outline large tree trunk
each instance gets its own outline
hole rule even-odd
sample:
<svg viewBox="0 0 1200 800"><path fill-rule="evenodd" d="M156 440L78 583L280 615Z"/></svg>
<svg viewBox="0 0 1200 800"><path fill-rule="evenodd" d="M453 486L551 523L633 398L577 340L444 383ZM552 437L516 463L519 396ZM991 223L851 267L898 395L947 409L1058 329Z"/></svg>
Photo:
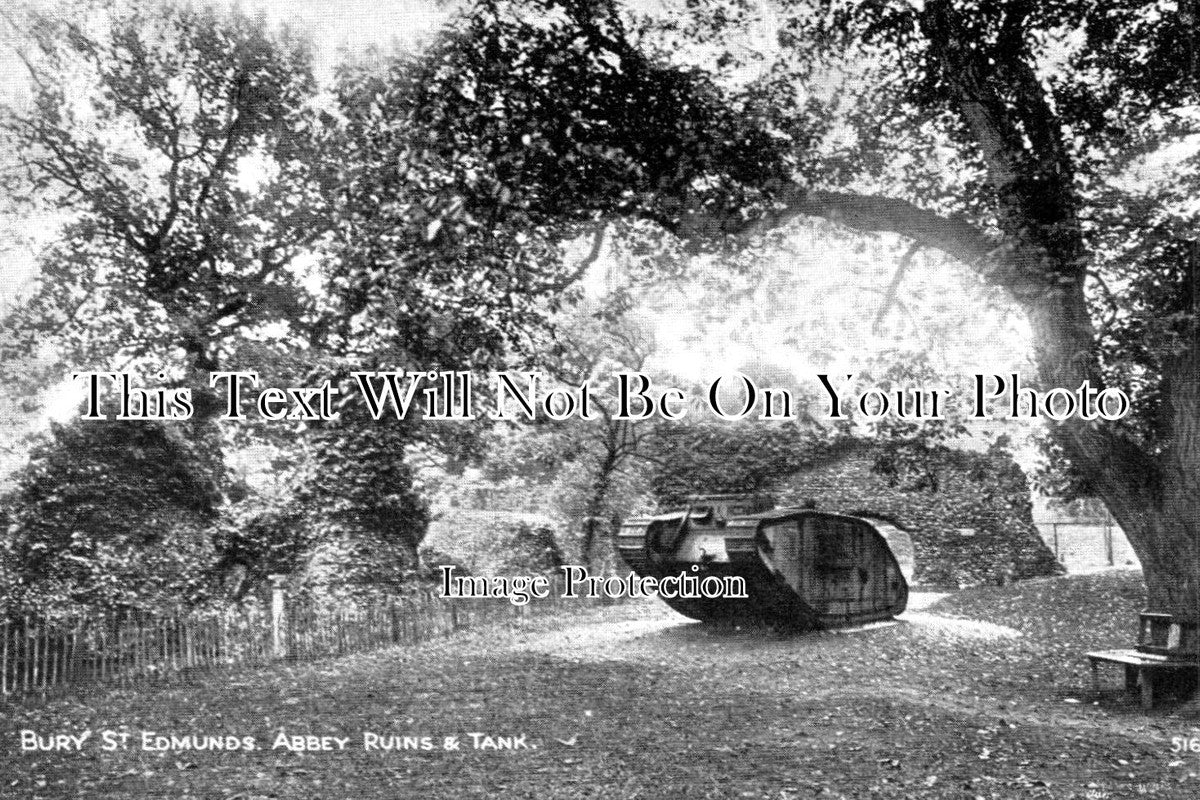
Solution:
<svg viewBox="0 0 1200 800"><path fill-rule="evenodd" d="M955 105L983 160L1001 212L999 226L1012 247L1008 274L983 274L1008 289L1027 311L1032 328L1040 379L1044 386L1074 390L1085 379L1094 387L1103 387L1095 334L1083 291L1090 257L1077 211L1083 204L1075 181L1075 165L1063 135L1063 125L1036 70L1036 60L1026 25L1027 6L1014 7L1003 23L1003 46L983 56L983 48L962 47L972 32L967 18L951 0L928 2L920 18ZM1055 426L1052 433L1074 467L1087 480L1128 535L1144 566L1151 610L1194 619L1200 614L1200 563L1197 544L1197 524L1200 520L1200 458L1197 352L1200 346L1194 330L1184 352L1162 364L1163 417L1152 432L1130 432L1114 421L1072 419Z"/></svg>
<svg viewBox="0 0 1200 800"><path fill-rule="evenodd" d="M1071 420L1054 427L1053 435L1076 469L1085 477L1126 534L1143 565L1151 610L1194 620L1200 619L1200 372L1197 353L1194 348L1164 363L1161 390L1165 400L1158 446L1147 446L1114 429L1116 422ZM1073 390L1084 380L1100 385L1094 350L1094 337L1081 286L1063 283L1025 301L1036 344L1040 378L1047 388L1059 386Z"/></svg>
<svg viewBox="0 0 1200 800"><path fill-rule="evenodd" d="M1151 609L1188 617L1193 620L1200 620L1200 367L1200 355L1193 349L1165 363L1162 386L1165 403L1163 421L1168 433L1159 457L1159 490L1128 533L1144 565Z"/></svg>
<svg viewBox="0 0 1200 800"><path fill-rule="evenodd" d="M1142 562L1148 593L1148 610L1170 614L1193 621L1200 620L1200 551L1197 547L1195 517L1182 517L1176 513L1150 510L1137 515L1135 519L1121 525Z"/></svg>

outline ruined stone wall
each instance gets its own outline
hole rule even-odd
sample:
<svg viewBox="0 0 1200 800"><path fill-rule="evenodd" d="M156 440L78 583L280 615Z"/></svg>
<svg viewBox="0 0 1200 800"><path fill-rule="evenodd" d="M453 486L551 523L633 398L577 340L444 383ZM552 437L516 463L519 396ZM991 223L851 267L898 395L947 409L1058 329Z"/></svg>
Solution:
<svg viewBox="0 0 1200 800"><path fill-rule="evenodd" d="M936 453L937 489L917 488L900 476L882 474L874 470L876 451L868 444L832 454L827 460L778 481L774 490L778 505L796 505L812 498L820 510L883 517L908 530L914 541L916 556L915 584L965 586L1004 581L1010 568L1015 579L1060 574L1061 568L1033 524L1028 482L1021 468L1006 454L941 450Z"/></svg>

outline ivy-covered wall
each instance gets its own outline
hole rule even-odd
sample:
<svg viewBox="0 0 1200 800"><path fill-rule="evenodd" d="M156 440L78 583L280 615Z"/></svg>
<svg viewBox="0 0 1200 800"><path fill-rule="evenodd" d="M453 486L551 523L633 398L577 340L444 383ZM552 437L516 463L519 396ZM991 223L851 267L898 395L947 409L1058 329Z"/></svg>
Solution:
<svg viewBox="0 0 1200 800"><path fill-rule="evenodd" d="M777 482L775 489L777 505L797 505L812 499L820 510L882 517L907 529L913 538L916 554L915 584L965 586L1062 573L1062 569L1033 525L1029 487L1025 474L1004 450L980 453L941 449L923 453L919 480L886 467L890 462L878 448L865 444L833 451L824 459Z"/></svg>

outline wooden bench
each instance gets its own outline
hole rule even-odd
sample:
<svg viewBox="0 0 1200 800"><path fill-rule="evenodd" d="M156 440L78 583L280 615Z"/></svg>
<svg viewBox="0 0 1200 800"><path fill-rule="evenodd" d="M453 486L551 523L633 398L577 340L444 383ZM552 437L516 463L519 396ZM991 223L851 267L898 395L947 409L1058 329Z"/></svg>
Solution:
<svg viewBox="0 0 1200 800"><path fill-rule="evenodd" d="M1129 649L1119 649L1087 653L1092 672L1094 690L1099 696L1100 690L1099 663L1104 662L1120 664L1125 668L1125 689L1132 691L1140 686L1141 705L1143 709L1150 709L1153 703L1154 681L1155 673L1165 670L1181 671L1198 669L1198 662L1193 659L1186 659Z"/></svg>

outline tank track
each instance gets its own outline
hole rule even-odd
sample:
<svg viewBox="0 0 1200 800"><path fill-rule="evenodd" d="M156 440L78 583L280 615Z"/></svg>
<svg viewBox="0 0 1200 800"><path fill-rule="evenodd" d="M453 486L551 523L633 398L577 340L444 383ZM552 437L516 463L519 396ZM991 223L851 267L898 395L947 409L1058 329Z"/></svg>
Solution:
<svg viewBox="0 0 1200 800"><path fill-rule="evenodd" d="M740 576L746 583L748 598L698 599L660 598L677 612L696 620L733 623L768 624L780 628L796 630L843 627L887 619L902 611L906 604L903 600L897 607L870 613L840 614L819 613L805 602L781 575L769 568L760 550L759 531L763 524L780 521L798 513L798 509L778 509L774 511L729 520L724 541L728 562L698 565L670 557L676 541L664 548L668 553L655 553L650 542L656 524L662 526L679 524L682 535L684 514L670 514L649 518L630 519L617 533L617 549L625 563L639 576L659 578L686 573L702 578L708 576Z"/></svg>

